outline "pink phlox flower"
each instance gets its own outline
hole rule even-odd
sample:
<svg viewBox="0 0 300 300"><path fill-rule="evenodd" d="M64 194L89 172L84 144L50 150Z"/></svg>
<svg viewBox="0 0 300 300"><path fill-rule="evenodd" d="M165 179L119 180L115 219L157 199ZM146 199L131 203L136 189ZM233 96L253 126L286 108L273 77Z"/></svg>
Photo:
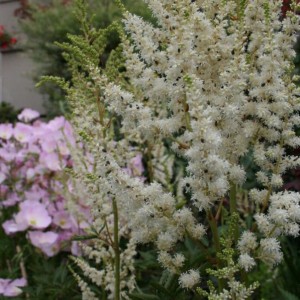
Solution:
<svg viewBox="0 0 300 300"><path fill-rule="evenodd" d="M45 169L45 167L39 164L37 166L31 167L26 170L26 174L23 176L25 176L27 180L36 182L37 183L41 181L43 177L47 172L48 171L49 173L49 170ZM27 197L27 199L32 199L29 197Z"/></svg>
<svg viewBox="0 0 300 300"><path fill-rule="evenodd" d="M58 240L59 236L57 233L50 231L46 232L38 231L30 231L29 234L29 238L32 244L43 251L46 255L50 257L53 256L58 253L59 249L59 245Z"/></svg>
<svg viewBox="0 0 300 300"><path fill-rule="evenodd" d="M24 194L26 199L29 199L33 201L38 201L47 197L47 192L43 189L36 185L33 185L30 190L25 191Z"/></svg>
<svg viewBox="0 0 300 300"><path fill-rule="evenodd" d="M60 135L59 139L62 141L68 140L67 141L73 146L77 145L76 144L76 141L74 136L72 128L69 122L63 117L56 117L56 118L52 120L47 124L48 128Z"/></svg>
<svg viewBox="0 0 300 300"><path fill-rule="evenodd" d="M64 129L65 125L66 121L67 122L64 117L60 116L55 118L49 122L48 121L47 128L48 128L55 132L60 130L63 129Z"/></svg>
<svg viewBox="0 0 300 300"><path fill-rule="evenodd" d="M74 236L74 233L73 232L68 230L63 230L65 231L61 231L59 234L58 240L61 244L61 242L65 242L68 241L69 243L70 239Z"/></svg>
<svg viewBox="0 0 300 300"><path fill-rule="evenodd" d="M70 155L70 151L68 147L65 142L59 141L58 144L58 149L61 155L65 156Z"/></svg>
<svg viewBox="0 0 300 300"><path fill-rule="evenodd" d="M18 167L22 166L26 160L26 159L28 155L28 153L27 149L22 149L20 150L16 153L16 154L14 159L16 164L17 164Z"/></svg>
<svg viewBox="0 0 300 300"><path fill-rule="evenodd" d="M21 193L24 191L24 185L22 181L21 182L20 178L17 178L18 181L19 179L19 181L15 183L14 190ZM12 177L17 177L18 173L17 175L17 171L15 175L15 176Z"/></svg>
<svg viewBox="0 0 300 300"><path fill-rule="evenodd" d="M53 216L53 223L58 226L62 228L63 229L71 229L73 224L72 225L72 221L70 215L67 211L57 211Z"/></svg>
<svg viewBox="0 0 300 300"><path fill-rule="evenodd" d="M4 279L0 278L0 294L3 294L5 290L5 289L11 280L9 279Z"/></svg>
<svg viewBox="0 0 300 300"><path fill-rule="evenodd" d="M47 227L51 224L52 220L45 206L39 202L30 200L27 200L20 204L20 212L15 215L15 219L16 223L22 227L22 229L24 225L26 230L29 227L36 229L43 229Z"/></svg>
<svg viewBox="0 0 300 300"><path fill-rule="evenodd" d="M48 127L47 123L43 123L43 122L36 121L33 125L33 133L37 141L38 140L44 141L42 140L47 139L48 135L50 135L52 134L52 130L48 128Z"/></svg>
<svg viewBox="0 0 300 300"><path fill-rule="evenodd" d="M0 124L0 138L5 140L9 140L12 136L14 131L13 128L12 124Z"/></svg>
<svg viewBox="0 0 300 300"><path fill-rule="evenodd" d="M41 179L42 178L38 176L41 176L45 174L47 170L41 165L36 165L35 167L29 168L26 170L26 174L24 174L24 178L25 178L30 181L34 181L39 182ZM26 198L30 199L32 198L28 197Z"/></svg>
<svg viewBox="0 0 300 300"><path fill-rule="evenodd" d="M63 211L65 207L65 203L58 198L60 197L57 197L54 201L50 201L48 207L47 205L47 209L50 215L53 216L59 211Z"/></svg>
<svg viewBox="0 0 300 300"><path fill-rule="evenodd" d="M47 167L50 170L54 171L58 171L62 169L61 164L61 162L57 154L55 153L47 153L43 152L40 156L40 163Z"/></svg>
<svg viewBox="0 0 300 300"><path fill-rule="evenodd" d="M41 151L41 150L36 144L32 144L32 143L28 145L27 149L27 153L31 154L35 154L39 155Z"/></svg>
<svg viewBox="0 0 300 300"><path fill-rule="evenodd" d="M9 280L9 281L4 288L2 294L7 297L15 297L21 294L22 292L23 291L19 288L21 287L25 287L27 284L27 280L24 278L19 278L21 279Z"/></svg>
<svg viewBox="0 0 300 300"><path fill-rule="evenodd" d="M51 132L47 137L42 140L40 140L41 147L44 152L49 153L53 152L58 149L58 146L57 141L55 137Z"/></svg>
<svg viewBox="0 0 300 300"><path fill-rule="evenodd" d="M19 202L20 200L19 196L15 193L9 193L11 194L7 195L6 200L2 201L1 204L5 207L9 207L13 206Z"/></svg>
<svg viewBox="0 0 300 300"><path fill-rule="evenodd" d="M83 252L82 254L82 250L78 242L76 241L72 241L71 246L71 253L75 256L82 256Z"/></svg>
<svg viewBox="0 0 300 300"><path fill-rule="evenodd" d="M29 180L33 179L35 177L36 173L36 172L35 168L28 168L26 171L26 179Z"/></svg>
<svg viewBox="0 0 300 300"><path fill-rule="evenodd" d="M8 165L9 164L4 163L6 162L1 162L1 159L0 161L0 172L2 172L6 174L10 173L9 172L9 168L10 169Z"/></svg>
<svg viewBox="0 0 300 300"><path fill-rule="evenodd" d="M8 235L21 231L20 227L17 224L14 220L9 220L5 221L2 225L2 226L6 235Z"/></svg>
<svg viewBox="0 0 300 300"><path fill-rule="evenodd" d="M4 148L0 148L0 159L2 158L3 160L7 162L11 162L15 159L16 155L16 152L14 148L12 147L8 147Z"/></svg>
<svg viewBox="0 0 300 300"><path fill-rule="evenodd" d="M24 109L18 116L18 119L21 121L25 122L29 122L39 117L40 117L40 113L36 111L29 108Z"/></svg>
<svg viewBox="0 0 300 300"><path fill-rule="evenodd" d="M26 143L30 141L32 142L33 136L33 127L26 124L21 123L17 123L15 126L14 131L14 136L16 140L22 143Z"/></svg>

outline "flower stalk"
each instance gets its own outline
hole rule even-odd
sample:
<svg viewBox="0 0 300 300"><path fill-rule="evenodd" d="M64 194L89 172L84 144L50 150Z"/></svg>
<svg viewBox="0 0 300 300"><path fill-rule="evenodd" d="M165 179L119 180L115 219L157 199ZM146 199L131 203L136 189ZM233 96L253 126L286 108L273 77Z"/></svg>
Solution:
<svg viewBox="0 0 300 300"><path fill-rule="evenodd" d="M115 199L113 199L112 203L113 207L114 225L114 247L115 259L114 263L115 283L115 300L121 300L120 295L120 257L119 238L119 222L118 209L117 204Z"/></svg>

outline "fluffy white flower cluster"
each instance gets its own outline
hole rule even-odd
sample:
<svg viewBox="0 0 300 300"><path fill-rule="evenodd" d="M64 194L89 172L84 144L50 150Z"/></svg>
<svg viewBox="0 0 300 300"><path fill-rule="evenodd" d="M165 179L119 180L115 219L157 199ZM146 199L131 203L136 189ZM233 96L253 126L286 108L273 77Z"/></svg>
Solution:
<svg viewBox="0 0 300 300"><path fill-rule="evenodd" d="M182 273L179 278L179 284L180 284L182 288L192 289L194 286L200 282L200 276L198 271L192 269L185 273Z"/></svg>
<svg viewBox="0 0 300 300"><path fill-rule="evenodd" d="M126 89L126 85L117 82L113 83L91 62L87 63L90 76L95 84L94 94L98 95L97 103L77 101L83 95L76 90L70 95L75 107L75 123L94 159L94 170L88 170L82 160L76 172L90 197L95 228L107 227L108 236L114 234L113 221L116 217L113 205L118 207L120 236L126 236L136 243L154 243L157 247L161 264L171 272L180 274L185 260L185 256L171 251L187 236L200 241L206 231L203 220L199 220L199 211L207 214L216 223L218 219L212 217L212 212L217 212L216 206L230 198L230 212L238 212L232 194L236 188L245 182L247 171L240 159L252 152L257 169L256 178L263 188L249 191L250 199L256 202L259 210L255 217L257 227L263 236L259 242L255 233L245 230L238 242L240 267L248 271L255 267L257 257L272 265L278 263L282 257L277 236L284 234L297 236L299 229L299 197L298 193L276 192L283 186L282 173L300 164L300 159L286 154L286 147L294 148L300 146L300 138L296 136L294 129L299 124L300 90L293 82L291 76L294 53L295 32L300 29L297 16L289 15L281 21L280 1L274 0L233 1L213 0L146 0L148 5L157 19L157 27L125 11L125 27L130 39L123 35L123 53L126 60L127 79L131 86ZM163 184L159 172L150 172L164 164L161 153L171 151L186 162L182 178L178 181L179 190L175 191L167 184ZM145 182L129 176L124 170L124 164L135 144L142 145L149 160L147 168L151 176ZM200 276L197 271L191 270L180 275L179 282L183 288L192 288L199 283ZM112 114L121 117L121 141L117 142L107 130ZM230 292L245 300L251 293L251 289L243 290L238 282L231 281ZM99 119L100 127L89 126ZM158 155L153 149L163 149ZM172 146L166 146L166 141L171 141ZM155 161L158 166L150 166Z"/></svg>
<svg viewBox="0 0 300 300"><path fill-rule="evenodd" d="M274 193L283 185L282 174L288 169L299 165L299 159L286 154L285 146L298 147L300 140L295 134L294 127L299 124L299 89L292 81L289 71L292 67L294 33L299 27L296 16L292 16L280 21L280 1L269 1L267 9L262 1L256 0L246 3L242 14L235 1L215 1L213 6L210 1L183 1L147 1L158 21L160 27L154 27L136 16L127 13L125 23L133 43L124 43L128 73L133 85L142 92L142 99L133 93L126 92L111 83L105 91L108 108L121 115L124 119L125 127L135 131L141 138L156 141L176 135L173 147L174 151L188 160L187 170L189 175L185 178L195 206L202 210L207 210L226 196L232 184L239 185L245 181L245 171L239 160L252 148L254 160L258 168L257 179L266 189L250 191L251 197L262 206L261 212L255 216L259 229L267 237L259 242L262 253L273 251L275 257L269 261L278 262L281 256L276 242L272 243L273 247L266 249L265 244L269 236L283 234L298 235L299 194L293 193ZM147 237L157 239L157 245L164 251L170 249L182 234L176 225L177 230L158 235L154 232L167 227L161 223L155 228L158 223L153 217L154 213L147 204L139 210L142 214L140 221L138 213L136 221L141 224L141 220L150 220L143 223L147 229ZM254 259L245 252L240 258L240 264L247 270L255 265ZM229 12L236 12L240 21L234 21L234 14ZM145 236L146 232L138 231L139 236ZM164 196L160 196L158 202L164 201ZM263 214L269 205L268 215ZM177 217L166 226L177 221ZM183 212L177 211L174 216ZM195 221L187 221L193 225Z"/></svg>

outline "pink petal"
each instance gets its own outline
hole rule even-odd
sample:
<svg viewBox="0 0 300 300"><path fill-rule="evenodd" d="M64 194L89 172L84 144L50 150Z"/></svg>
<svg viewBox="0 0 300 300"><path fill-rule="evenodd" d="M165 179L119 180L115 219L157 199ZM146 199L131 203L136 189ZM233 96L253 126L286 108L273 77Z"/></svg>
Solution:
<svg viewBox="0 0 300 300"><path fill-rule="evenodd" d="M5 289L11 280L9 279L4 279L0 278L0 294L3 294L5 290Z"/></svg>
<svg viewBox="0 0 300 300"><path fill-rule="evenodd" d="M8 140L12 137L13 133L13 128L12 124L0 124L0 138L5 139L3 140Z"/></svg>
<svg viewBox="0 0 300 300"><path fill-rule="evenodd" d="M49 231L48 232L34 231L30 231L29 233L29 237L31 241L32 244L42 250L46 255L50 257L53 256L58 253L60 249L59 250L58 240L59 236L57 233Z"/></svg>
<svg viewBox="0 0 300 300"><path fill-rule="evenodd" d="M34 119L38 118L40 115L40 113L29 108L24 109L18 116L18 119L25 122L29 122L33 120Z"/></svg>
<svg viewBox="0 0 300 300"><path fill-rule="evenodd" d="M33 135L33 130L31 126L21 123L17 123L14 130L14 135L15 139L22 143L24 143L28 142L32 139Z"/></svg>
<svg viewBox="0 0 300 300"><path fill-rule="evenodd" d="M7 236L8 235L9 235L17 232L21 230L20 229L18 225L17 225L15 221L12 220L9 220L5 221L2 225L2 226Z"/></svg>

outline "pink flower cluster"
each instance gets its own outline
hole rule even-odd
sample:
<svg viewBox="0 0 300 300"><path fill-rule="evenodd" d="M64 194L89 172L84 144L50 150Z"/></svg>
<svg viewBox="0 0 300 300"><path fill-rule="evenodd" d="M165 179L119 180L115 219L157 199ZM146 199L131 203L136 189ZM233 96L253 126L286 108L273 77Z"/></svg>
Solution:
<svg viewBox="0 0 300 300"><path fill-rule="evenodd" d="M27 283L26 279L22 278L13 280L9 279L1 279L0 277L0 295L2 295L8 297L14 297L19 295L23 292L22 291L19 287L23 287L27 285Z"/></svg>
<svg viewBox="0 0 300 300"><path fill-rule="evenodd" d="M14 125L10 124L0 124L0 208L5 209L9 207L15 207L15 213L2 224L4 231L8 235L26 231L30 242L48 256L53 256L62 250L71 251L74 255L79 255L77 242L70 240L75 235L82 235L90 220L89 209L80 198L75 204L77 213L75 217L67 208L67 202L63 195L66 188L72 193L73 189L67 178L63 184L60 176L63 169L73 167L69 148L76 145L70 124L62 117L58 117L47 123L39 120L39 113L30 109L25 109L18 117L20 121Z"/></svg>

